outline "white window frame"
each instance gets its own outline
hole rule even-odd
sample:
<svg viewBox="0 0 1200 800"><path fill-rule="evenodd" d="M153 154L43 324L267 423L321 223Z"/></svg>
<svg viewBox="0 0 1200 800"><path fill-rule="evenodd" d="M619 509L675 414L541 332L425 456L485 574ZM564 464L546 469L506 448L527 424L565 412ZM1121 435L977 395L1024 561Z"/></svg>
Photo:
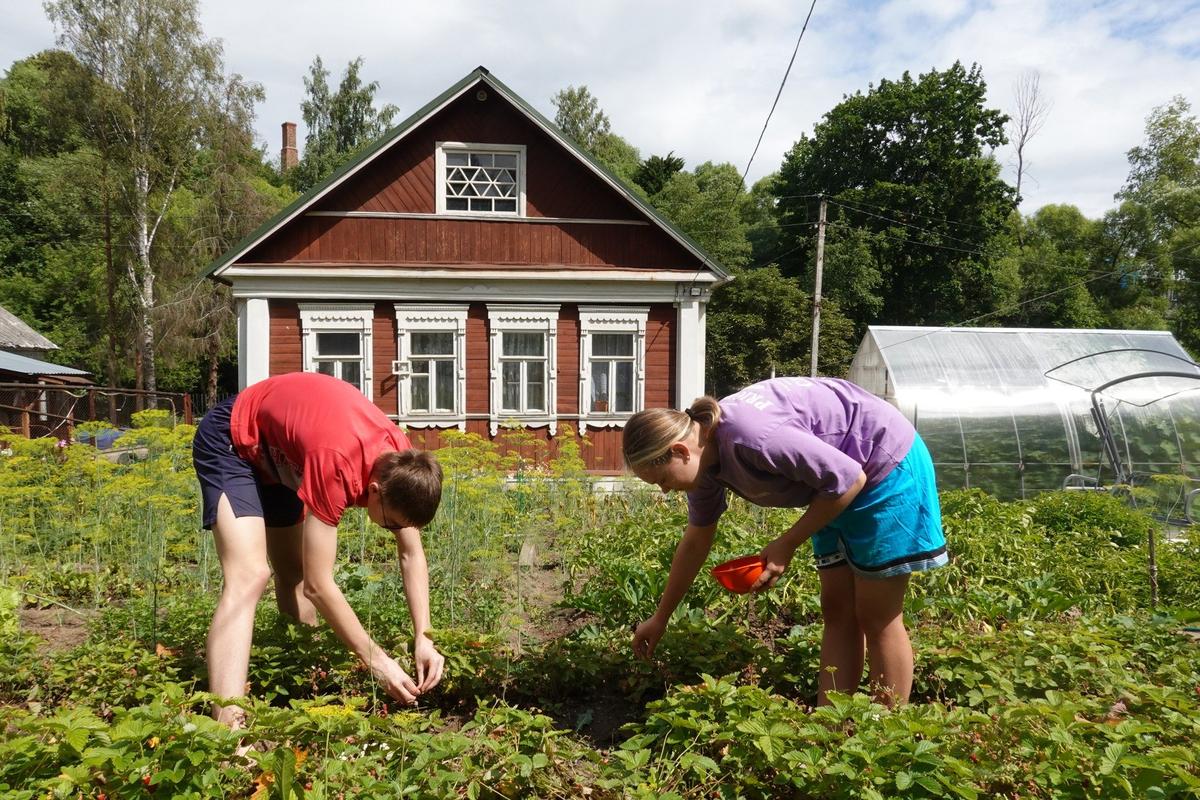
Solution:
<svg viewBox="0 0 1200 800"><path fill-rule="evenodd" d="M559 312L559 305L488 304L490 356L490 402L489 415L491 436L497 435L501 424L510 419L516 420L528 428L548 427L551 436L557 433L557 327ZM537 414L516 414L502 411L502 334L506 332L542 332L546 337L546 412Z"/></svg>
<svg viewBox="0 0 1200 800"><path fill-rule="evenodd" d="M460 215L474 217L497 217L506 218L526 216L526 146L522 145L459 142L446 141L436 143L435 172L436 200L436 213L440 215ZM516 210L512 212L457 210L449 211L446 207L446 152L481 152L511 154L517 154L517 187Z"/></svg>
<svg viewBox="0 0 1200 800"><path fill-rule="evenodd" d="M308 372L315 372L315 357L317 353L317 333L357 333L360 337L363 383L362 392L369 399L373 400L373 335L374 303L343 304L323 303L299 303L303 352L303 369Z"/></svg>
<svg viewBox="0 0 1200 800"><path fill-rule="evenodd" d="M622 428L631 416L645 407L645 365L646 329L650 307L579 306L580 330L580 373L579 416L581 424L592 428L615 427ZM597 413L591 411L591 385L592 335L598 333L633 334L634 379L632 412L620 412Z"/></svg>
<svg viewBox="0 0 1200 800"><path fill-rule="evenodd" d="M397 399L399 419L408 427L419 428L457 426L460 431L466 431L466 332L469 306L456 304L394 304L397 324L397 360L392 363L392 373L398 376ZM415 411L412 406L411 381L411 336L412 332L429 332L454 333L455 408L450 414Z"/></svg>

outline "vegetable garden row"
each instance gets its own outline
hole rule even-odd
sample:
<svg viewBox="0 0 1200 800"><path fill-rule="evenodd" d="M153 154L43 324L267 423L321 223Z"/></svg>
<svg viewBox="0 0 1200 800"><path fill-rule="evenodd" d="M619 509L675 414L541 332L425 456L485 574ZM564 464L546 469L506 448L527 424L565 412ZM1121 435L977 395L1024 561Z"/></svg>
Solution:
<svg viewBox="0 0 1200 800"><path fill-rule="evenodd" d="M232 733L208 718L203 645L221 579L210 535L199 527L188 426L168 427L151 411L123 441L146 449L132 464L112 464L86 446L0 438L0 797L501 798L1200 797L1200 646L1188 631L1200 615L1200 534L1158 548L1160 609L1150 613L1145 544L1157 524L1106 495L1054 493L1006 504L975 491L943 495L952 566L914 577L907 613L917 660L912 704L890 712L863 695L837 695L830 707L813 708L820 633L816 575L801 552L776 590L754 597L729 595L710 580L699 581L649 664L632 657L629 629L653 610L685 516L684 500L647 491L594 495L571 451L539 470L501 456L489 443L464 435L438 454L448 473L442 510L423 536L430 563L435 640L447 659L446 680L414 710L388 701L329 631L282 622L269 591L261 604L251 663L248 730ZM356 511L343 521L339 583L379 643L403 653L409 624L391 538ZM792 515L734 503L723 524L711 561L756 552ZM66 646L70 630L84 641Z"/></svg>

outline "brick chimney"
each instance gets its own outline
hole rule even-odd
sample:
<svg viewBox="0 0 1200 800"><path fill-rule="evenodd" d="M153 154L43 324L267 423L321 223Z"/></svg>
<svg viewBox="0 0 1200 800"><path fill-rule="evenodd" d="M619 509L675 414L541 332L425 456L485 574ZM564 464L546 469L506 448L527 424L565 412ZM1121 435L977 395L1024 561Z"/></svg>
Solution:
<svg viewBox="0 0 1200 800"><path fill-rule="evenodd" d="M292 122L282 122L282 131L281 170L285 173L298 165L298 152L296 144L296 123Z"/></svg>

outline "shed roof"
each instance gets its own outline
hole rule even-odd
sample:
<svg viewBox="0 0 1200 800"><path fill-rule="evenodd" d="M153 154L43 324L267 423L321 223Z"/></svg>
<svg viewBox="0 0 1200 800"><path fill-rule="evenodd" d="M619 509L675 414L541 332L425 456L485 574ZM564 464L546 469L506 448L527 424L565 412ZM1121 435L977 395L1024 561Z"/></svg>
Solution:
<svg viewBox="0 0 1200 800"><path fill-rule="evenodd" d="M6 309L0 305L0 348L43 350L54 350L59 348L56 344L33 329Z"/></svg>
<svg viewBox="0 0 1200 800"><path fill-rule="evenodd" d="M20 373L29 375L82 376L91 375L86 371L54 364L37 359L0 350L0 371Z"/></svg>

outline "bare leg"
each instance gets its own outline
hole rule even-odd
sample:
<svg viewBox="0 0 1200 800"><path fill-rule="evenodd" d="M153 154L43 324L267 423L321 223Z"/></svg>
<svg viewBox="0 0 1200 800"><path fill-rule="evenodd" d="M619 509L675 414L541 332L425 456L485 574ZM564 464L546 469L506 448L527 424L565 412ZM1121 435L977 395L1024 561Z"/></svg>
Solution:
<svg viewBox="0 0 1200 800"><path fill-rule="evenodd" d="M913 652L903 618L903 602L909 579L908 574L880 580L855 578L855 593L858 622L866 638L866 646L870 664L870 683L877 701L889 706L907 703L911 690L913 675Z"/></svg>
<svg viewBox="0 0 1200 800"><path fill-rule="evenodd" d="M855 579L848 565L819 570L821 585L821 604L824 626L821 653L821 667L818 679L818 705L828 704L826 693L830 690L848 693L856 692L863 671L864 659L864 639L856 615Z"/></svg>
<svg viewBox="0 0 1200 800"><path fill-rule="evenodd" d="M266 536L267 554L274 573L275 593L280 611L307 625L317 625L317 612L310 600L303 594L302 523L293 526L268 528Z"/></svg>
<svg viewBox="0 0 1200 800"><path fill-rule="evenodd" d="M256 606L270 577L270 570L267 562L264 523L261 517L235 517L227 497L223 494L219 500L217 518L213 531L218 554L223 572L223 586L207 640L207 658L210 691L220 696L239 697L244 696ZM213 712L215 718L235 729L243 726L244 712L235 706L215 706Z"/></svg>

